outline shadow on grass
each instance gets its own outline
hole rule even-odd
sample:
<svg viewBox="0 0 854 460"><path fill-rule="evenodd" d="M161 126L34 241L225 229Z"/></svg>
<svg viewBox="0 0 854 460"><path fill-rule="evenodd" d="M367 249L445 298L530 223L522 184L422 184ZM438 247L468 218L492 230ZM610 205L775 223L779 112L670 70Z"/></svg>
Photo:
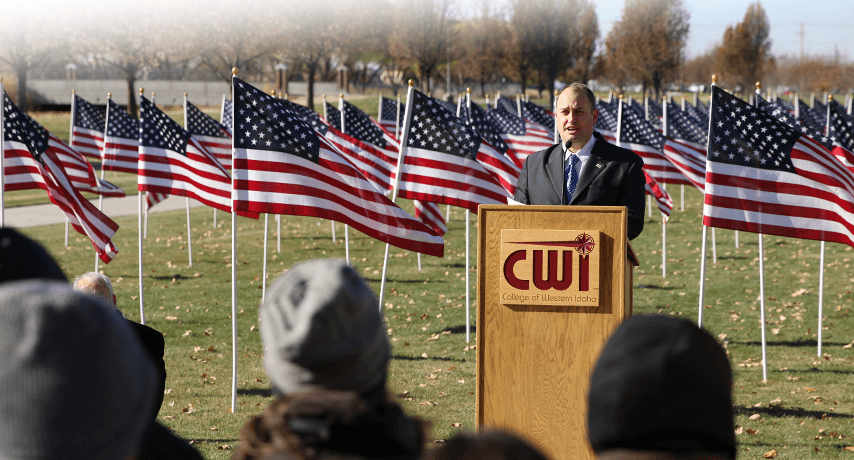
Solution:
<svg viewBox="0 0 854 460"><path fill-rule="evenodd" d="M194 279L180 274L173 274L175 275L153 276L146 276L148 277L155 280L163 281L170 280L174 279L179 281L181 280L185 280Z"/></svg>
<svg viewBox="0 0 854 460"><path fill-rule="evenodd" d="M454 326L448 327L438 332L449 332L452 334L465 334L466 330L464 325L460 325L458 326ZM476 326L471 324L470 328L470 332L473 336L476 332Z"/></svg>
<svg viewBox="0 0 854 460"><path fill-rule="evenodd" d="M397 279L386 276L386 284L392 283L415 284L424 284L425 280L423 279ZM365 280L371 282L376 282L380 283L382 281L380 277L364 277Z"/></svg>
<svg viewBox="0 0 854 460"><path fill-rule="evenodd" d="M720 260L748 260L749 258L745 256L718 256L719 261Z"/></svg>
<svg viewBox="0 0 854 460"><path fill-rule="evenodd" d="M637 286L637 289L653 289L660 290L671 291L675 289L674 287L667 287L656 285L649 285L643 284Z"/></svg>
<svg viewBox="0 0 854 460"><path fill-rule="evenodd" d="M425 357L417 357L398 355L394 354L392 357L393 360L411 361L428 361L467 362L467 360L465 359L438 356L423 358Z"/></svg>
<svg viewBox="0 0 854 460"><path fill-rule="evenodd" d="M778 346L787 347L817 347L817 342L813 341L772 341L767 342L767 346L772 347L780 347ZM747 341L743 342L737 341L730 341L729 344L751 346L761 346L761 341ZM823 342L823 347L832 347L836 346L841 347L848 344L848 342L843 343L827 342Z"/></svg>
<svg viewBox="0 0 854 460"><path fill-rule="evenodd" d="M841 418L851 419L853 414L848 414L825 411L819 411L809 410L799 407L784 407L780 406L766 407L747 407L736 405L733 407L734 415L745 414L743 415L761 414L770 417L792 417L820 419L824 418L828 419L833 418L843 419Z"/></svg>
<svg viewBox="0 0 854 460"><path fill-rule="evenodd" d="M267 397L272 396L272 390L269 388L257 388L243 389L237 388L237 394L241 396L254 396Z"/></svg>

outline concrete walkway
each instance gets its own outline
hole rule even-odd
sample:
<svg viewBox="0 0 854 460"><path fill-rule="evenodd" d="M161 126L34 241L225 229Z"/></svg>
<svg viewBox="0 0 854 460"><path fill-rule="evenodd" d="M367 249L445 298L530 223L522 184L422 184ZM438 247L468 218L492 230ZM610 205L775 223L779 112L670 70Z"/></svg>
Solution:
<svg viewBox="0 0 854 460"><path fill-rule="evenodd" d="M53 203L40 205L22 206L5 209L5 226L20 228L65 223L65 214ZM116 198L105 198L103 204L103 211L107 216L112 217L131 215L137 215L139 206L138 195L131 195L126 197ZM149 213L161 212L182 209L186 209L186 197L170 196L150 209ZM190 207L199 207L203 204L191 199ZM97 207L98 199L89 200Z"/></svg>

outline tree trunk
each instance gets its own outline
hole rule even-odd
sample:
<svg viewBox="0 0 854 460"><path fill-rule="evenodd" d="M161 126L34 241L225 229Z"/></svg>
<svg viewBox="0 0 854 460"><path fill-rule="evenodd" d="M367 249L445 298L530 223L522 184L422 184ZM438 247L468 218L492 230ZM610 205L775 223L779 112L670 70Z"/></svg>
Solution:
<svg viewBox="0 0 854 460"><path fill-rule="evenodd" d="M316 64L311 64L307 66L307 99L306 104L310 109L314 110L314 82L317 69Z"/></svg>
<svg viewBox="0 0 854 460"><path fill-rule="evenodd" d="M129 73L127 74L125 79L127 84L128 94L128 112L133 116L138 117L137 102L137 93L134 88L135 84L135 71L133 74Z"/></svg>
<svg viewBox="0 0 854 460"><path fill-rule="evenodd" d="M18 107L21 111L26 113L28 109L27 93L28 79L28 73L26 69L16 71L17 79L17 103Z"/></svg>

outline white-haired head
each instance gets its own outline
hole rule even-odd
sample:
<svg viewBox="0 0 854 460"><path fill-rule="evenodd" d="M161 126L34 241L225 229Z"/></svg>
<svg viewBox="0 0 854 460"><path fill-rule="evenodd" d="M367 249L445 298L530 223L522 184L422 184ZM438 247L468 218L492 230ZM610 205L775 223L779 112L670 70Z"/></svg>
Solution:
<svg viewBox="0 0 854 460"><path fill-rule="evenodd" d="M110 304L116 307L116 300L111 283L108 277L100 273L94 272L88 272L76 278L73 285L73 289L78 292L99 296Z"/></svg>

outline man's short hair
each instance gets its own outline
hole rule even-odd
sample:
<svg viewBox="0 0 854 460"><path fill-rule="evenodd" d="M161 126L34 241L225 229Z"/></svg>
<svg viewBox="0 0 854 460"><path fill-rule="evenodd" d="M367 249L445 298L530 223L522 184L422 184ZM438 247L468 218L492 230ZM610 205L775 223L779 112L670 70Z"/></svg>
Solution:
<svg viewBox="0 0 854 460"><path fill-rule="evenodd" d="M114 305L114 294L111 282L108 277L103 274L96 272L89 272L81 275L76 278L73 285L75 291L90 294L101 296L110 304ZM108 296L103 295L108 293Z"/></svg>
<svg viewBox="0 0 854 460"><path fill-rule="evenodd" d="M561 96L564 91L572 91L573 93L585 95L589 101L591 105L591 110L596 110L596 100L595 95L591 89L586 85L582 83L578 82L573 82L565 87L561 92Z"/></svg>

